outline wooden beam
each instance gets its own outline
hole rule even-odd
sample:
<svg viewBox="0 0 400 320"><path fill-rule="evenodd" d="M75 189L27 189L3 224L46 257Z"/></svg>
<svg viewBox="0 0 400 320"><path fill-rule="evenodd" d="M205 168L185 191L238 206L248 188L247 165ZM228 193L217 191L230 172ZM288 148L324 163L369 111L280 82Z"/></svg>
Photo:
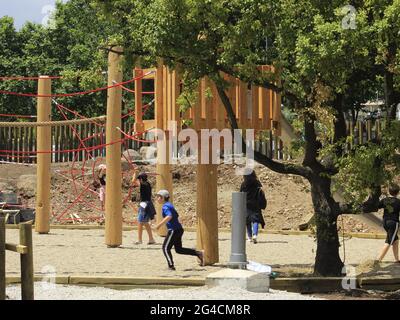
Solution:
<svg viewBox="0 0 400 320"><path fill-rule="evenodd" d="M210 137L209 144L210 152L209 163L201 164L201 136L199 132L199 163L197 166L197 219L198 217L197 245L198 249L204 250L205 265L211 265L219 261L218 234L218 220L217 197L218 166L212 163L211 146L212 140Z"/></svg>
<svg viewBox="0 0 400 320"><path fill-rule="evenodd" d="M156 74L155 89L156 93L155 102L155 125L157 129L163 129L163 123L164 95L164 91L163 82L164 78L163 71L164 73L163 61L159 60Z"/></svg>
<svg viewBox="0 0 400 320"><path fill-rule="evenodd" d="M143 80L154 79L156 79L156 76L157 68L145 68L147 69L143 69L143 73L144 75L150 72L154 72L148 75L143 77Z"/></svg>
<svg viewBox="0 0 400 320"><path fill-rule="evenodd" d="M16 244L6 243L5 248L6 246L6 250L14 252L21 254L27 254L28 252L28 247L22 245Z"/></svg>
<svg viewBox="0 0 400 320"><path fill-rule="evenodd" d="M142 132L144 131L143 118L143 109L142 94L142 90L143 86L142 83L142 79L138 79L136 80L135 81L135 117L134 130L137 134L137 132ZM135 68L134 72L134 76L135 78L144 76L143 75L143 70L138 68Z"/></svg>
<svg viewBox="0 0 400 320"><path fill-rule="evenodd" d="M27 253L20 255L21 267L21 288L22 300L34 300L34 279L33 256L32 229L32 225L29 223L20 223L20 245L27 247Z"/></svg>
<svg viewBox="0 0 400 320"><path fill-rule="evenodd" d="M251 123L251 128L255 130L259 130L260 126L260 119L259 102L259 98L258 93L259 91L257 86L252 86L251 88L252 100L252 104Z"/></svg>
<svg viewBox="0 0 400 320"><path fill-rule="evenodd" d="M238 109L239 115L239 126L242 130L243 129L247 127L247 117L248 107L247 84L242 81L240 81L238 90L239 96L238 98L239 102Z"/></svg>
<svg viewBox="0 0 400 320"><path fill-rule="evenodd" d="M6 252L5 254L6 246L5 242L6 236L5 219L4 217L0 217L0 300L5 300L6 298L6 269L5 271L6 265Z"/></svg>
<svg viewBox="0 0 400 320"><path fill-rule="evenodd" d="M121 143L114 143L121 139L121 133L116 128L121 128L121 118L122 90L120 87L108 88L107 111L106 138L107 145L106 150L107 182L106 185L106 193L105 210L106 214L105 225L105 242L108 247L119 247L122 243L122 206L121 151ZM111 86L115 80L118 83L122 82L122 57L118 54L111 52L109 54L109 61L108 84ZM122 47L115 50L122 52Z"/></svg>
<svg viewBox="0 0 400 320"><path fill-rule="evenodd" d="M50 202L51 158L51 154L47 153L37 153L37 183L36 206L36 227L35 229L38 234L47 234L50 230L50 213L51 207ZM50 150L52 149L51 136L51 127L37 127L37 152ZM39 97L37 103L37 122L45 122L51 120L51 98L43 97ZM51 90L52 80L46 76L41 76L38 82L38 95L51 95Z"/></svg>

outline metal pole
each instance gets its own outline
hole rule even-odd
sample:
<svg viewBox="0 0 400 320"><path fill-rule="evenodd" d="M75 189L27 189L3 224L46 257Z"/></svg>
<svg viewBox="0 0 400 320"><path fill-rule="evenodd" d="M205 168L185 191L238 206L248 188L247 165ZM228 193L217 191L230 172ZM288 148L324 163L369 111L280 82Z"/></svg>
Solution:
<svg viewBox="0 0 400 320"><path fill-rule="evenodd" d="M246 192L233 192L232 195L232 224L231 228L232 232L231 247L231 253L230 260L228 264L229 268L233 268L246 269L247 262L246 251L246 234L245 236L246 228Z"/></svg>

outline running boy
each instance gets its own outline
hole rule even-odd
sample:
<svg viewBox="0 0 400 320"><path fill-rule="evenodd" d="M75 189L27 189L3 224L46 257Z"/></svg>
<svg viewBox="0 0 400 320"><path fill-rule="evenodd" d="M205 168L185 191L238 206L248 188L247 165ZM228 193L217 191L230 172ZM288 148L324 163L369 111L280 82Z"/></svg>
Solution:
<svg viewBox="0 0 400 320"><path fill-rule="evenodd" d="M156 198L157 202L162 205L162 214L163 220L154 227L155 230L158 230L162 225L166 224L168 231L167 235L162 246L163 252L167 260L168 266L170 270L175 270L173 258L171 252L172 247L175 247L176 254L179 254L195 256L199 259L200 265L204 265L204 260L202 251L197 251L193 249L183 248L182 245L182 238L184 230L178 218L178 214L173 205L169 201L170 196L168 190L161 190L157 193Z"/></svg>
<svg viewBox="0 0 400 320"><path fill-rule="evenodd" d="M389 192L390 196L381 200L379 204L379 209L384 209L383 222L383 226L387 233L386 243L381 252L378 258L378 261L381 262L389 250L391 245L396 263L400 263L399 258L398 234L399 225L400 201L397 197L400 191L400 187L394 183L389 186Z"/></svg>

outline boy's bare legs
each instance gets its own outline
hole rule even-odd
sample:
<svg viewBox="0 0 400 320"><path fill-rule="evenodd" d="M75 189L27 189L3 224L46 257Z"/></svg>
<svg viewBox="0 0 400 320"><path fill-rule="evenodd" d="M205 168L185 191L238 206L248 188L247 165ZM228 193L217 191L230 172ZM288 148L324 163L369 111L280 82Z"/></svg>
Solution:
<svg viewBox="0 0 400 320"><path fill-rule="evenodd" d="M149 238L149 244L151 244L155 243L155 241L153 237L152 231L149 223L145 223L143 224L148 234Z"/></svg>
<svg viewBox="0 0 400 320"><path fill-rule="evenodd" d="M383 248L381 252L381 253L377 259L380 263L381 262L389 250L390 249L390 245L386 243Z"/></svg>
<svg viewBox="0 0 400 320"><path fill-rule="evenodd" d="M393 244L392 251L393 249L393 254L396 262L400 261L399 260L399 242L397 239Z"/></svg>

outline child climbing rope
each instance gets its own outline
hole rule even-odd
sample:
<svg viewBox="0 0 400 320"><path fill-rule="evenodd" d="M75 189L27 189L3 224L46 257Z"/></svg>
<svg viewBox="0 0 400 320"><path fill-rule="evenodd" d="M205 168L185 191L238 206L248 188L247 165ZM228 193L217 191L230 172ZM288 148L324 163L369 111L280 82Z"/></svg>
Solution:
<svg viewBox="0 0 400 320"><path fill-rule="evenodd" d="M243 181L240 188L240 192L247 192L246 205L247 210L246 215L246 221L248 240L250 242L257 243L257 239L259 227L259 223L264 229L265 223L262 213L262 209L266 209L266 200L265 195L262 189L262 185L255 174L254 170L250 169L246 169L247 171L243 177Z"/></svg>
<svg viewBox="0 0 400 320"><path fill-rule="evenodd" d="M377 260L381 262L389 250L390 246L392 246L393 254L396 262L400 264L399 257L398 233L399 227L400 203L400 199L397 198L400 192L400 187L396 184L390 184L389 188L389 192L390 196L385 198L380 201L379 206L380 209L384 209L383 222L383 226L387 234L385 244Z"/></svg>
<svg viewBox="0 0 400 320"><path fill-rule="evenodd" d="M135 169L132 181L132 185L139 187L140 195L139 205L138 212L138 240L135 244L142 244L143 227L145 228L148 234L149 238L148 244L150 245L156 243L153 237L152 231L150 226L149 221L154 219L156 212L152 200L152 189L150 184L148 181L148 177L146 173L141 173L137 176L137 172Z"/></svg>
<svg viewBox="0 0 400 320"><path fill-rule="evenodd" d="M184 230L178 218L178 214L171 202L169 202L170 196L168 190L160 190L157 194L156 198L158 203L162 204L162 213L163 219L160 223L153 227L157 231L162 225L166 224L168 231L167 235L162 246L163 252L167 260L168 266L170 270L176 270L174 264L173 258L171 252L172 247L174 247L177 254L196 256L199 260L200 265L204 266L204 257L202 251L197 251L193 249L185 248L182 245L182 238Z"/></svg>

